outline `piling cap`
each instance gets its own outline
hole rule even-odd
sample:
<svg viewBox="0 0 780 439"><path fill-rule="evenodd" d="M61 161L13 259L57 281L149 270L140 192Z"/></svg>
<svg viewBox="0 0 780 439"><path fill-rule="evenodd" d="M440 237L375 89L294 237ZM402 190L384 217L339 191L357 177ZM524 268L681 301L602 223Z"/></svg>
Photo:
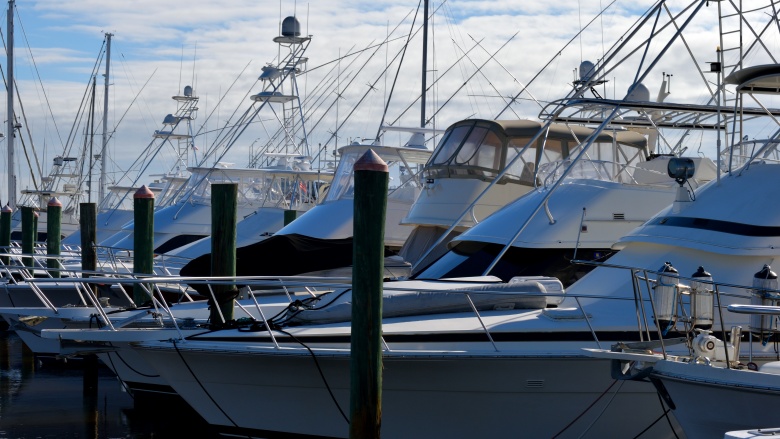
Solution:
<svg viewBox="0 0 780 439"><path fill-rule="evenodd" d="M703 267L699 266L697 270L691 277L694 278L711 278L711 274L705 271Z"/></svg>
<svg viewBox="0 0 780 439"><path fill-rule="evenodd" d="M388 167L386 163L371 149L370 149L360 157L355 163L353 169L356 171L366 171L388 172Z"/></svg>
<svg viewBox="0 0 780 439"><path fill-rule="evenodd" d="M768 265L764 265L761 271L755 274L753 278L760 279L777 279L777 274L770 269L772 268Z"/></svg>
<svg viewBox="0 0 780 439"><path fill-rule="evenodd" d="M48 201L47 206L50 207L61 207L63 206L61 202L55 197L53 197Z"/></svg>
<svg viewBox="0 0 780 439"><path fill-rule="evenodd" d="M3 209L0 209L0 212L7 213L12 213L13 211L9 205L7 203L6 205L1 208Z"/></svg>
<svg viewBox="0 0 780 439"><path fill-rule="evenodd" d="M144 185L136 191L133 198L136 199L150 199L148 198L154 199L154 193L145 185Z"/></svg>

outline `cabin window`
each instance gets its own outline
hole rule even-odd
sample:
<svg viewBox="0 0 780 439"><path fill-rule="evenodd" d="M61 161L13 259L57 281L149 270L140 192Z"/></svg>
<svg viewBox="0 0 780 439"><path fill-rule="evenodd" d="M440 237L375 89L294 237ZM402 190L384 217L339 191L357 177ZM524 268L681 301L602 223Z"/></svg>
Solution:
<svg viewBox="0 0 780 439"><path fill-rule="evenodd" d="M433 164L446 164L461 144L471 128L471 126L465 125L456 127L450 131L446 138L442 140L441 145L438 152L431 162Z"/></svg>

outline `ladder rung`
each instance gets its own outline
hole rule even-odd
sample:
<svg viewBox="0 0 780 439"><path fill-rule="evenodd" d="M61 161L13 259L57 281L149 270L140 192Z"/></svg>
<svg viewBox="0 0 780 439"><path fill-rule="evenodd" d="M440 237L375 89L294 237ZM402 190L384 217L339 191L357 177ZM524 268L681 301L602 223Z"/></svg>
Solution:
<svg viewBox="0 0 780 439"><path fill-rule="evenodd" d="M738 29L736 30L729 31L723 32L721 32L721 35L726 35L740 32L740 30Z"/></svg>
<svg viewBox="0 0 780 439"><path fill-rule="evenodd" d="M729 51L738 50L742 48L740 47L733 47L735 48L721 49L721 52L725 52Z"/></svg>

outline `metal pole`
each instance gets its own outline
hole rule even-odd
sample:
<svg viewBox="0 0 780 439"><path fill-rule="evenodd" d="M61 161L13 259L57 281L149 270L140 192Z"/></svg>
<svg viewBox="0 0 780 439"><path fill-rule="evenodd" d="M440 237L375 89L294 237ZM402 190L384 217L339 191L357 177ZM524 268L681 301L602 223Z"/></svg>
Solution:
<svg viewBox="0 0 780 439"><path fill-rule="evenodd" d="M423 128L426 126L426 99L427 77L427 57L428 35L428 14L429 0L424 0L423 34L422 61L422 71L421 104L421 123L420 127Z"/></svg>
<svg viewBox="0 0 780 439"><path fill-rule="evenodd" d="M99 182L99 187L98 204L102 203L105 197L106 175L106 154L108 138L108 115L110 68L111 38L114 35L110 33L106 33L106 61L104 79L104 92L103 129L101 155L101 172Z"/></svg>
<svg viewBox="0 0 780 439"><path fill-rule="evenodd" d="M16 208L16 198L14 144L15 133L14 120L14 98L13 51L14 43L13 39L14 29L14 22L13 18L14 12L14 0L9 0L9 5L7 15L7 120L7 137L8 159L8 203L12 210Z"/></svg>

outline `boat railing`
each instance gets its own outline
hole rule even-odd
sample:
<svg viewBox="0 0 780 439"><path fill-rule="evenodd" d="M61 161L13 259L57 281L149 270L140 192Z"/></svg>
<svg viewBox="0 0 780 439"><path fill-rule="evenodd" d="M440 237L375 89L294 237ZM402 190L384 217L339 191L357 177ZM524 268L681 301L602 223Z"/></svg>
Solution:
<svg viewBox="0 0 780 439"><path fill-rule="evenodd" d="M0 272L8 283L17 284L23 283L29 286L45 307L55 308L34 281L44 278L57 279L61 282L68 283L64 278L78 279L82 277L99 276L133 276L133 266L132 251L102 247L95 247L98 255L96 271L81 270L81 251L66 251L59 255L47 255L45 246L39 246L34 249L35 253L29 254L22 253L15 245L0 252ZM154 270L155 274L172 276L171 271L189 262L189 258L169 256L155 258ZM81 306L89 306L91 301L84 294L85 287L76 282L75 287ZM178 295L178 301L193 301L190 291L177 285ZM132 299L120 283L118 289L123 300L128 303L132 303Z"/></svg>
<svg viewBox="0 0 780 439"><path fill-rule="evenodd" d="M625 184L642 185L649 184L644 182L647 178L642 179L636 178L640 173L655 176L649 180L656 181L670 181L665 186L670 186L674 182L664 173L634 165L607 160L581 159L574 164L570 159L540 164L538 175L543 187L549 187L562 176L565 171L569 166L573 167L565 179L583 179L607 181L611 181ZM661 186L662 183L655 183Z"/></svg>
<svg viewBox="0 0 780 439"><path fill-rule="evenodd" d="M80 278L76 277L59 279L49 278L28 279L28 283L45 285L53 283L82 285L99 284L105 287L127 287L140 288L149 299L144 306L130 306L123 308L128 311L137 310L141 312L119 321L113 321L110 317L105 302L101 302L91 289L85 288L85 306L96 309L96 316L105 330L119 330L142 318L151 314L158 323L159 328L171 328L176 330L180 338L184 337L180 324L184 323L190 328L195 326L212 328L231 325L220 312L220 322L200 321L194 323L190 317L177 319L164 293L172 287L182 289L198 284L208 285L209 297L205 298L212 304L217 302L213 287L219 285L235 287L238 299L245 298L252 301L250 306L237 301L236 306L243 316L235 320L242 323L261 322L270 322L274 316L267 317L263 309L269 304L259 302L258 298L267 296L284 297L285 306L302 303L306 298L315 297L323 292L350 287L351 278L292 276L287 277L269 276L202 277L152 276L135 273L119 273L114 275L98 272L82 272ZM55 311L56 307L50 304L44 306ZM274 308L278 308L278 302L273 303ZM82 277L88 274L89 278Z"/></svg>
<svg viewBox="0 0 780 439"><path fill-rule="evenodd" d="M613 350L649 353L654 349L661 358L710 364L717 362L724 367L737 367L740 359L740 347L743 336L742 326L726 326L723 309L733 313L751 314L747 337L750 349L748 360L753 363L753 340L765 345L771 336L779 331L775 316L780 315L780 291L777 287L777 280L770 275L765 278L756 275L752 286L714 281L702 268L692 276L681 276L668 264L658 270L587 261L573 261L577 263L618 269L630 272L637 318L639 341L622 343L612 346ZM684 345L683 354L670 354L671 345ZM750 305L725 303L726 299L730 301L750 301ZM766 273L771 273L766 265Z"/></svg>

